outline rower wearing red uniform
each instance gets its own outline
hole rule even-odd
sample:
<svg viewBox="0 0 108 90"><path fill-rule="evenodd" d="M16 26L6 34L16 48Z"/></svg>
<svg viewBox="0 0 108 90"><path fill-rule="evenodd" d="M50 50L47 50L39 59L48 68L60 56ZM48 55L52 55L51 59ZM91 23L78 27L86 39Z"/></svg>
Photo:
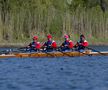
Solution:
<svg viewBox="0 0 108 90"><path fill-rule="evenodd" d="M57 43L53 40L52 39L52 35L48 34L47 36L47 40L42 47L46 50L44 51L48 51L49 52L55 50L57 47Z"/></svg>
<svg viewBox="0 0 108 90"><path fill-rule="evenodd" d="M27 48L31 51L38 51L39 50L41 45L40 46L40 42L36 41L38 40L38 36L34 36L33 39L33 41L29 44Z"/></svg>
<svg viewBox="0 0 108 90"><path fill-rule="evenodd" d="M80 41L77 42L75 46L75 48L77 48L79 50L84 50L88 45L88 44L87 40L86 40L84 35L82 35L84 34L80 35Z"/></svg>
<svg viewBox="0 0 108 90"><path fill-rule="evenodd" d="M72 49L74 45L73 43L70 39L69 41L69 36L68 35L64 35L64 38L65 40L60 47L61 47L62 51L71 50L72 50Z"/></svg>

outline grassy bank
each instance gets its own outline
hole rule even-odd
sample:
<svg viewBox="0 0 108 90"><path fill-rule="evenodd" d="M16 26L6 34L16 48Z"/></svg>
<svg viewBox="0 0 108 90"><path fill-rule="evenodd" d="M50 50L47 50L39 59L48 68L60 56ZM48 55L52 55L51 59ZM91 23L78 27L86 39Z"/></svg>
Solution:
<svg viewBox="0 0 108 90"><path fill-rule="evenodd" d="M21 42L23 41L19 42L2 42L0 43L0 47L17 47L21 48L19 47L24 47L28 45L32 40L31 39L26 41ZM92 38L93 39L88 39L89 45L90 46L94 45L99 46L108 46L108 39L98 39L100 40L96 39ZM58 46L62 44L61 43L63 42L63 39L61 38L57 39L56 37L55 40L56 41ZM43 44L44 43L46 39L45 38L43 42L43 40L39 40L42 46ZM71 40L73 40L74 45L76 43L78 39L74 40L73 39L72 37ZM7 45L7 43L8 43L8 44Z"/></svg>

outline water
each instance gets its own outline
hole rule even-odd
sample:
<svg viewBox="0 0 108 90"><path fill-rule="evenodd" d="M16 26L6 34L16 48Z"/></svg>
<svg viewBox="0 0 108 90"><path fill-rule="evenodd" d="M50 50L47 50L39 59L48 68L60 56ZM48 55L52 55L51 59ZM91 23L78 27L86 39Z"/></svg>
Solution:
<svg viewBox="0 0 108 90"><path fill-rule="evenodd" d="M0 59L0 90L108 90L108 56L87 56L83 57L67 57L49 58L10 58Z"/></svg>

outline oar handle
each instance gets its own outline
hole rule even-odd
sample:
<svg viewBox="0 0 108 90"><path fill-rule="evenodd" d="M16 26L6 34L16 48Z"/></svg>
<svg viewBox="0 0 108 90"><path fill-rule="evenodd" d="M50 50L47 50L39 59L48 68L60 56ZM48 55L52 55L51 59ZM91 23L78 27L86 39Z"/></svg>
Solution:
<svg viewBox="0 0 108 90"><path fill-rule="evenodd" d="M92 50L96 52L101 52L99 51L89 47L85 47L88 49Z"/></svg>
<svg viewBox="0 0 108 90"><path fill-rule="evenodd" d="M97 52L102 55L106 55L105 54L101 53L102 52L89 47L86 47L86 48L94 51Z"/></svg>

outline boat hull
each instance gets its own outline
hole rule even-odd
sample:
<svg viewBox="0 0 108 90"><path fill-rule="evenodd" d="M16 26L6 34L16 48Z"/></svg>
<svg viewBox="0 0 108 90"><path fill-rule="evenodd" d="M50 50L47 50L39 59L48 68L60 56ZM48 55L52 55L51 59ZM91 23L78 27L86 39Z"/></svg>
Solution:
<svg viewBox="0 0 108 90"><path fill-rule="evenodd" d="M84 54L83 53L75 52L50 52L46 53L22 53L14 54L18 57L58 57L67 56L71 57L76 56L83 56Z"/></svg>
<svg viewBox="0 0 108 90"><path fill-rule="evenodd" d="M36 58L41 57L61 57L66 56L70 57L81 56L87 56L85 55L90 56L95 56L102 55L107 56L108 54L108 52L100 52L102 53L94 52L88 52L88 51L81 53L83 52L79 52L75 51L73 52L53 52L41 53L43 52L37 53L18 53L8 54L4 54L0 55L0 58L8 58L17 57L21 58L32 57L38 57Z"/></svg>

